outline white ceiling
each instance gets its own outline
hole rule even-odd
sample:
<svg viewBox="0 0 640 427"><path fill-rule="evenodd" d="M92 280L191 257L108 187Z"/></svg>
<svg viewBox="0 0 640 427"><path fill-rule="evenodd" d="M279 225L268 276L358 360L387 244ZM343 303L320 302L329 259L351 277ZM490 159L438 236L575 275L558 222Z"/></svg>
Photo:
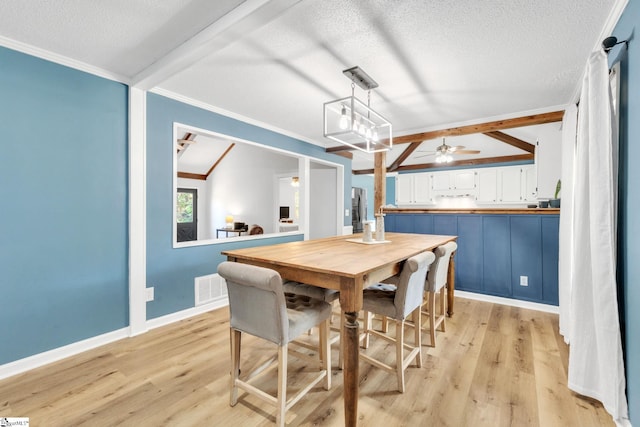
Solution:
<svg viewBox="0 0 640 427"><path fill-rule="evenodd" d="M393 123L395 136L459 124L559 109L574 99L588 55L599 44L623 0L467 0L445 1L405 0L161 0L116 0L104 1L72 0L2 0L0 7L0 44L51 58L80 63L107 76L148 89L175 94L323 146L334 145L322 136L322 103L350 94L350 83L341 70L358 65L380 84L372 93L371 106ZM450 145L463 145L488 152L518 150L490 139L467 137L464 142L446 141ZM369 157L355 156L354 170L371 163ZM356 87L356 96L366 100L366 94ZM415 153L406 164L414 162Z"/></svg>

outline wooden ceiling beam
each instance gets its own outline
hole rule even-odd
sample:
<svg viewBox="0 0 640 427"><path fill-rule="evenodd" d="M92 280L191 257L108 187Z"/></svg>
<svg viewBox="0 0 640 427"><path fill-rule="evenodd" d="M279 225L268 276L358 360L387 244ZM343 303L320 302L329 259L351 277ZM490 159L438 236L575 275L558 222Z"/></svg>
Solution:
<svg viewBox="0 0 640 427"><path fill-rule="evenodd" d="M484 132L484 135L488 136L495 139L507 144L528 152L533 154L535 151L535 145L529 143L520 139L499 131L492 131L490 132Z"/></svg>
<svg viewBox="0 0 640 427"><path fill-rule="evenodd" d="M510 119L499 120L490 122L424 132L415 134L393 137L393 144L404 144L450 136L459 136L478 133L483 133L526 126L550 123L561 121L565 111L557 111L553 112L533 115Z"/></svg>
<svg viewBox="0 0 640 427"><path fill-rule="evenodd" d="M178 178L194 179L199 180L206 180L207 176L205 175L192 173L184 172L178 172L177 174Z"/></svg>
<svg viewBox="0 0 640 427"><path fill-rule="evenodd" d="M471 166L485 164L492 164L522 161L534 161L534 154L528 154L496 157L475 159L470 159L454 161L447 163L429 163L400 166L396 169L396 172L426 169L430 169L445 168L459 166ZM351 172L355 175L366 174L370 174L374 173L374 169L366 169L362 170L354 170Z"/></svg>
<svg viewBox="0 0 640 427"><path fill-rule="evenodd" d="M235 143L231 143L220 157L211 167L208 171L205 179L211 174L214 169L223 159L230 151L235 145Z"/></svg>
<svg viewBox="0 0 640 427"><path fill-rule="evenodd" d="M405 160L420 146L422 142L414 142L409 145L387 169L387 172L392 172L396 171Z"/></svg>

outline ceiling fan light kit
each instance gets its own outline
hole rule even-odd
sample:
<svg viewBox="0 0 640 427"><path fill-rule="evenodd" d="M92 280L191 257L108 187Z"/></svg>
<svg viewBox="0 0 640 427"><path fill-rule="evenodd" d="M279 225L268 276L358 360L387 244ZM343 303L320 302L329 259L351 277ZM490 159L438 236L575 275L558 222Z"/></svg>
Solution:
<svg viewBox="0 0 640 427"><path fill-rule="evenodd" d="M324 103L323 115L324 129L324 136L343 145L369 153L387 151L392 148L392 126L390 122L370 107L370 96L371 90L379 86L375 81L357 66L342 71L351 80L352 94L348 97L338 99ZM355 84L367 91L368 96L366 104L354 96Z"/></svg>

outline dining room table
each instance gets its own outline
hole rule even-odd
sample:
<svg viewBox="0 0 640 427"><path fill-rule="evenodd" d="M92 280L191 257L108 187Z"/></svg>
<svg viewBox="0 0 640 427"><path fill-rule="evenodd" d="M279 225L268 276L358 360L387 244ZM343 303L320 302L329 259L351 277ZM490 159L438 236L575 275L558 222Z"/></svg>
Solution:
<svg viewBox="0 0 640 427"><path fill-rule="evenodd" d="M358 418L359 370L359 328L357 317L363 303L363 289L400 273L403 261L424 251L431 251L448 242L457 240L457 236L401 233L387 232L383 240L364 241L362 234L347 235L228 250L222 252L229 260L269 268L278 272L284 280L290 280L339 291L339 298L342 314L345 320L341 338L344 342L344 350L343 385L345 426L356 426ZM454 277L455 265L453 255L449 267L447 289L448 314L453 316Z"/></svg>

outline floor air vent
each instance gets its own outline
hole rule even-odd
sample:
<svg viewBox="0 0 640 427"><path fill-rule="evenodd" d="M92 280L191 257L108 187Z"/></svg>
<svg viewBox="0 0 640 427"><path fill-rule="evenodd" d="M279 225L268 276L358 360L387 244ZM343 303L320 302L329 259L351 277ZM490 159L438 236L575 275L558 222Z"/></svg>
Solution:
<svg viewBox="0 0 640 427"><path fill-rule="evenodd" d="M195 304L196 306L205 304L219 300L227 297L227 290L225 281L217 274L206 275L208 276L195 277Z"/></svg>

